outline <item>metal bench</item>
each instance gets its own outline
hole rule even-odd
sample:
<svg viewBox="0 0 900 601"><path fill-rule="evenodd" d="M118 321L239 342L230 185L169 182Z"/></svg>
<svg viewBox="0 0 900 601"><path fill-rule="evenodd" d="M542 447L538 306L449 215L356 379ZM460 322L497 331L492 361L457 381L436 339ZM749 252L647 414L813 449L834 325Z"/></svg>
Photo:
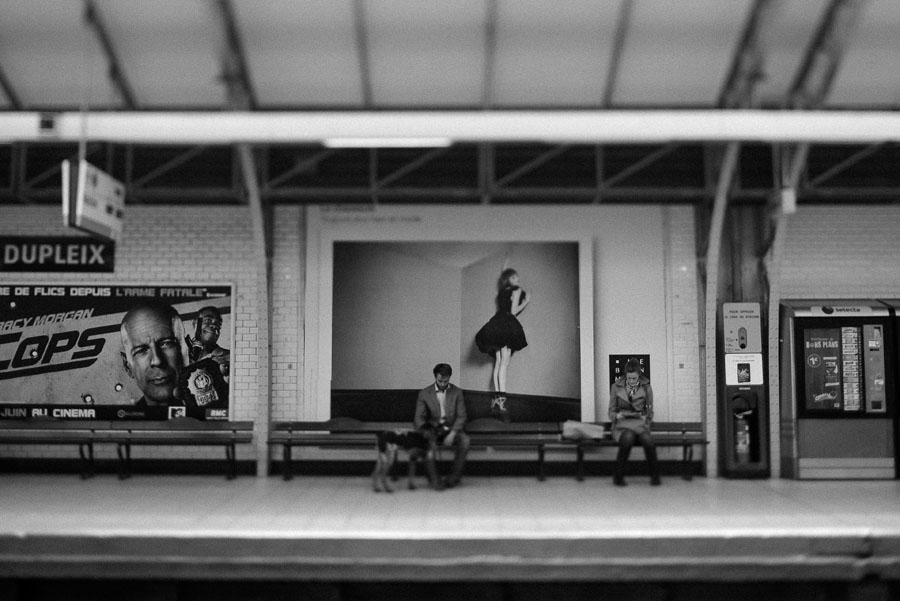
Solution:
<svg viewBox="0 0 900 601"><path fill-rule="evenodd" d="M701 446L705 447L708 443L701 422L653 422L651 428L654 444L658 447L682 447L682 479L691 480L692 476L691 463L693 459L693 451L695 446ZM601 423L597 423L603 425L606 431L602 438L581 439L567 442L576 448L577 473L576 478L580 481L584 481L584 463L585 451L592 448L607 447L617 447L618 443L612 438L610 430L611 424L607 422Z"/></svg>
<svg viewBox="0 0 900 601"><path fill-rule="evenodd" d="M468 421L465 429L470 438L472 448L533 449L537 456L539 481L545 480L545 459L547 450L574 450L576 454L576 478L580 481L584 480L585 452L593 448L618 446L609 431L610 423L600 423L606 430L602 438L567 440L562 438L562 422L517 422L507 423L494 418L484 417ZM335 418L324 421L294 421L273 423L268 442L269 446L282 446L283 478L289 481L293 476L292 447L312 447L345 449L362 448L369 449L374 447L376 433L386 430L413 428L412 422L367 422L351 418ZM654 442L659 447L682 447L683 478L691 480L694 446L707 444L701 422L655 422L652 427Z"/></svg>
<svg viewBox="0 0 900 601"><path fill-rule="evenodd" d="M294 421L273 423L268 442L272 446L282 446L283 478L289 481L293 476L292 447L349 448L374 448L376 433L387 430L413 428L412 422L366 422L351 418L335 418L324 421ZM559 422L537 422L505 423L495 418L478 418L467 423L465 430L470 437L472 447L533 448L538 455L539 470L538 479L544 480L544 449L547 444L559 443L561 428Z"/></svg>
<svg viewBox="0 0 900 601"><path fill-rule="evenodd" d="M403 429L412 429L412 422L366 422L352 418L333 418L325 421L290 421L273 423L268 440L269 446L282 446L283 468L283 480L293 479L293 464L292 447L353 448L374 449L376 434L384 430Z"/></svg>
<svg viewBox="0 0 900 601"><path fill-rule="evenodd" d="M119 478L125 479L131 476L131 445L148 445L225 446L228 465L228 479L236 478L236 445L252 442L253 422L205 421L190 418L180 418L164 421L72 421L44 419L9 420L0 422L0 443L27 445L73 444L78 446L82 479L94 476L94 444L105 443L117 445Z"/></svg>
<svg viewBox="0 0 900 601"><path fill-rule="evenodd" d="M86 479L94 476L94 443L103 440L103 436L109 427L110 421L64 421L47 418L34 418L21 420L5 420L0 423L0 443L20 445L77 445L79 453L81 478Z"/></svg>
<svg viewBox="0 0 900 601"><path fill-rule="evenodd" d="M192 418L178 418L164 421L111 421L106 441L116 444L119 461L119 476L121 480L131 476L131 446L139 445L173 446L177 445L192 446L224 446L228 465L227 478L231 480L237 477L236 456L236 444L251 444L253 435L253 421L205 421Z"/></svg>

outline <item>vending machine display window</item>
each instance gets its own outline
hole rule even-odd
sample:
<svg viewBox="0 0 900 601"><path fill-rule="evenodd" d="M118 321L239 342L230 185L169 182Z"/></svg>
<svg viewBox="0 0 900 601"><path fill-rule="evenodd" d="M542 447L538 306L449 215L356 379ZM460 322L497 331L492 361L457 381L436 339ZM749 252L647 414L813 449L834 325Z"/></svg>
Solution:
<svg viewBox="0 0 900 601"><path fill-rule="evenodd" d="M893 415L893 408L887 399L886 372L890 365L891 345L884 340L891 332L880 320L867 320L860 318L828 319L806 318L798 321L797 335L795 339L797 361L796 365L798 417L888 417Z"/></svg>

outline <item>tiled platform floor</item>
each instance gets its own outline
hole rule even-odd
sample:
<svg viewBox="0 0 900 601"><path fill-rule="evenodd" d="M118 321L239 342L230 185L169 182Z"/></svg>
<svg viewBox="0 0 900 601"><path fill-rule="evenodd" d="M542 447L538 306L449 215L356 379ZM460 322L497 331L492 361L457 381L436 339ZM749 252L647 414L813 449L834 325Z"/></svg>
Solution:
<svg viewBox="0 0 900 601"><path fill-rule="evenodd" d="M525 477L467 477L462 487L439 493L423 488L408 492L398 481L395 494L372 493L367 477L299 477L291 481L243 476L231 482L216 476L136 476L124 482L105 474L86 481L69 475L0 475L0 578L136 578L397 581L433 581L436 569L445 581L635 581L714 581L861 581L868 577L900 581L900 481L817 481L694 479L690 483L671 476L658 488L651 487L646 477L632 477L627 488L613 488L608 478L590 478L581 484L565 476L541 482Z"/></svg>

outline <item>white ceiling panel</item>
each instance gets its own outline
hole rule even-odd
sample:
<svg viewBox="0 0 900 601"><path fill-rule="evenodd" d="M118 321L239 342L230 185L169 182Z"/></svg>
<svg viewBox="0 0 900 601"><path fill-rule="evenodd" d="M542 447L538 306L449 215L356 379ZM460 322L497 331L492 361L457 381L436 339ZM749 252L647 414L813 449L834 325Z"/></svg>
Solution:
<svg viewBox="0 0 900 601"><path fill-rule="evenodd" d="M598 106L602 103L620 2L598 2L591 0L573 0L549 4L542 0L499 0L493 99L495 105L511 107L555 106Z"/></svg>
<svg viewBox="0 0 900 601"><path fill-rule="evenodd" d="M830 106L843 106L880 108L897 106L900 102L900 3L896 0L877 0L865 5L860 19L837 75L826 104Z"/></svg>
<svg viewBox="0 0 900 601"><path fill-rule="evenodd" d="M97 39L87 28L83 20L83 6L77 2L59 2L51 0L3 0L0 16L0 63L11 86L23 104L29 108L64 107L70 110L85 106L98 108L118 107L119 102L107 76L107 64Z"/></svg>
<svg viewBox="0 0 900 601"><path fill-rule="evenodd" d="M364 3L373 99L375 104L392 106L429 105L442 106L479 104L482 92L485 41L484 30L486 7L485 0L379 0Z"/></svg>
<svg viewBox="0 0 900 601"><path fill-rule="evenodd" d="M384 108L519 108L563 109L601 106L609 84L617 21L622 7L632 7L612 96L612 107L716 107L755 0L378 0L229 0L259 108L286 110ZM228 107L221 62L225 40L218 0L93 0L139 109L173 110ZM96 30L85 20L85 0L0 0L0 68L24 110L120 109L125 107L109 71L109 61ZM825 107L900 110L900 0L872 0L864 3ZM763 77L753 91L757 106L782 106L831 0L773 0L775 16L764 23L760 44L764 51ZM495 37L487 35L491 7L496 6ZM0 109L12 109L8 93L0 92ZM357 7L361 7L362 36L357 30Z"/></svg>
<svg viewBox="0 0 900 601"><path fill-rule="evenodd" d="M220 29L212 3L201 0L98 0L97 4L107 25L127 77L133 89L138 103L142 108L167 107L209 107L222 106L226 97L225 88L220 80L221 70L219 64L221 41Z"/></svg>
<svg viewBox="0 0 900 601"><path fill-rule="evenodd" d="M620 80L614 96L615 104L631 106L661 106L668 105L715 106L743 30L749 7L749 1L689 0L674 2L667 0L641 0L635 4L631 29L625 47Z"/></svg>
<svg viewBox="0 0 900 601"><path fill-rule="evenodd" d="M363 101L361 74L355 39L352 0L272 0L265 2L254 0L239 0L234 4L252 82L260 107L281 107L302 105L323 106L361 106Z"/></svg>

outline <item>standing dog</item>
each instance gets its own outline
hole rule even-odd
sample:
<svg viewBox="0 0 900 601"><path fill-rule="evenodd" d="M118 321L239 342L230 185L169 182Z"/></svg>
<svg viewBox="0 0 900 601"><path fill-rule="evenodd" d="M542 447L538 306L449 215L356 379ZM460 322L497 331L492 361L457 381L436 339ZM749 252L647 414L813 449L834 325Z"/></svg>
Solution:
<svg viewBox="0 0 900 601"><path fill-rule="evenodd" d="M375 468L372 474L373 488L374 492L394 492L387 481L387 475L397 459L398 450L402 448L408 452L408 488L412 491L415 487L414 481L417 461L421 460L425 463L426 472L434 488L441 491L444 487L442 481L438 478L435 461L436 447L436 437L434 428L427 424L418 430L386 430L378 433L376 446L377 458Z"/></svg>

